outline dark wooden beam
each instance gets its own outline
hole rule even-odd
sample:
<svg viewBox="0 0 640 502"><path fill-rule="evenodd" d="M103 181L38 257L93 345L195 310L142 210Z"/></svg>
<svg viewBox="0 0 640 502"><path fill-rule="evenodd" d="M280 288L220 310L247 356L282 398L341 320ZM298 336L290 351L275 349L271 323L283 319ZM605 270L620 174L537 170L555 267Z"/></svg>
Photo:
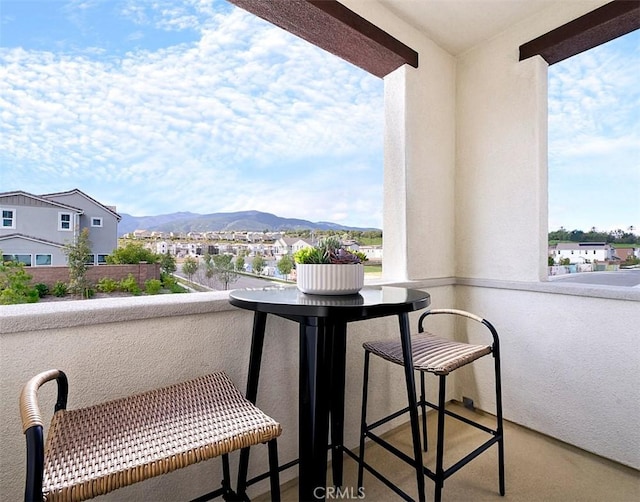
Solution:
<svg viewBox="0 0 640 502"><path fill-rule="evenodd" d="M520 61L539 54L550 65L595 47L640 28L640 0L615 0L570 22L520 46Z"/></svg>
<svg viewBox="0 0 640 502"><path fill-rule="evenodd" d="M381 78L405 64L418 68L418 53L409 47L335 0L228 0L233 4L301 38Z"/></svg>

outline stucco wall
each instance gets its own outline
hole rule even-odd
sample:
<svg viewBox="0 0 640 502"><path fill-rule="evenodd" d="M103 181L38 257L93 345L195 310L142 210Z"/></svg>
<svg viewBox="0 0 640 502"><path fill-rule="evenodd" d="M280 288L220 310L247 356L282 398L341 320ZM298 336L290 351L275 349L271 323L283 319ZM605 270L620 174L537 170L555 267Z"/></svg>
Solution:
<svg viewBox="0 0 640 502"><path fill-rule="evenodd" d="M456 60L422 33L402 21L376 1L349 0L342 3L419 52L419 68L413 68L405 65L385 77L384 200L384 250L383 275L385 279L395 281L450 277L454 275L454 246L455 116Z"/></svg>
<svg viewBox="0 0 640 502"><path fill-rule="evenodd" d="M0 477L0 500L21 500L24 480L25 446L19 419L18 398L22 385L32 376L45 369L60 368L68 374L70 385L68 408L81 407L184 380L213 371L224 370L241 390L245 389L253 318L251 313L230 306L225 292L81 301L28 305L0 306ZM284 463L297 458L298 364L299 348L298 324L269 315L257 405L281 422L284 431L279 443L280 461ZM104 500L188 500L216 488L220 478L220 460L214 460L105 495ZM351 448L357 447L358 440L363 354L361 344L366 339L398 336L397 318L384 318L350 324L348 329L345 427L345 444ZM406 398L401 368L379 363L372 367L371 382L376 391L369 399L372 417L404 406ZM43 386L40 394L45 423L49 422L55 398L55 384ZM452 285L430 288L436 306L451 305ZM266 448L253 448L251 473L263 472L266 468ZM269 490L264 482L250 488L250 495ZM281 473L282 482L298 474L295 468ZM233 473L237 459L235 454L232 458ZM411 314L413 326L418 314Z"/></svg>
<svg viewBox="0 0 640 502"><path fill-rule="evenodd" d="M562 2L510 28L502 34L470 50L457 59L457 126L456 219L456 276L526 281L537 281L546 279L548 218L547 177L547 64L540 56L518 62L520 45L605 3L586 2Z"/></svg>
<svg viewBox="0 0 640 502"><path fill-rule="evenodd" d="M503 393L505 417L512 421L597 454L640 469L640 429L637 425L640 414L640 339L637 334L640 323L640 303L636 300L620 300L513 290L496 287L478 287L456 286L456 299L458 307L482 314L494 323L501 337L503 372ZM491 365L475 365L473 372L459 374L457 391L459 395L471 395L483 410L494 409Z"/></svg>

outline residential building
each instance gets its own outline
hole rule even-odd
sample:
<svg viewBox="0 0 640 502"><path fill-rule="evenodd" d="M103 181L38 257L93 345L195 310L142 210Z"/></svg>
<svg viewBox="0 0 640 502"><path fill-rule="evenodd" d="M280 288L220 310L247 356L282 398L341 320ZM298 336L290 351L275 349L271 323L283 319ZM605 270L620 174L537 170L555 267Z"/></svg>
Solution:
<svg viewBox="0 0 640 502"><path fill-rule="evenodd" d="M35 195L22 191L0 193L0 209L2 216L0 224L0 249L5 258L21 262L28 266L63 266L67 263L64 246L74 241L80 231L88 228L93 256L92 263L96 265L106 263L106 258L117 246L117 225L121 218L114 208L103 204L97 201L78 189L42 195Z"/></svg>
<svg viewBox="0 0 640 502"><path fill-rule="evenodd" d="M601 242L586 242L572 243L559 243L551 247L549 254L554 257L554 262L559 263L564 259L569 259L571 264L589 263L609 261L615 259L615 248L609 244Z"/></svg>
<svg viewBox="0 0 640 502"><path fill-rule="evenodd" d="M640 258L640 247L636 246L631 246L627 247L615 247L614 250L615 257L621 261L624 261L630 258Z"/></svg>
<svg viewBox="0 0 640 502"><path fill-rule="evenodd" d="M274 244L274 254L277 256L282 256L288 254L292 254L301 249L305 247L311 247L312 245L309 240L295 237L279 237Z"/></svg>

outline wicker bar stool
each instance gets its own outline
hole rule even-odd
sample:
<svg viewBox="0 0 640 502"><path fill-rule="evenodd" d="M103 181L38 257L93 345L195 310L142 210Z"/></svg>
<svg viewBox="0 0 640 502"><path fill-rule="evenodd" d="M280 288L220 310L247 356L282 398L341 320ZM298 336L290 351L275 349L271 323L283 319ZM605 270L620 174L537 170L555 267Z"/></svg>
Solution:
<svg viewBox="0 0 640 502"><path fill-rule="evenodd" d="M371 353L397 365L405 365L400 340L369 342L364 343L365 355L358 481L358 488L362 488L364 470L369 471L405 500L412 500L409 495L391 482L387 477L365 462L365 439L369 438L416 469L418 482L418 495L420 500L425 500L424 487L424 475L435 481L435 501L440 502L445 480L494 444L498 444L498 462L499 494L505 495L504 462L504 451L499 340L497 332L490 322L467 311L451 309L435 309L421 314L418 325L419 333L411 337L412 346L413 368L420 373L420 397L416 404L422 412L422 449L427 452L427 435L426 414L427 406L437 410L437 436L435 472L423 465L420 445L414 446L415 458L409 456L374 433L374 429L410 411L408 406L371 424L366 423L368 386L369 361ZM445 409L446 378L451 372L491 353L494 359L496 402L496 427L491 428ZM426 317L437 314L448 314L464 317L483 324L491 333L494 342L490 345L476 345L448 340L423 331L423 323ZM444 434L445 416L449 416L488 433L491 437L456 463L444 469ZM425 373L433 373L439 377L439 396L437 405L425 399ZM411 414L412 430L418 431L417 412ZM414 442L420 443L419 434L414 436Z"/></svg>
<svg viewBox="0 0 640 502"><path fill-rule="evenodd" d="M281 426L244 398L224 372L218 372L189 381L80 409L66 410L68 383L66 375L61 370L50 370L34 377L24 386L20 398L20 410L27 448L27 468L25 501L82 501L213 457L222 456L223 470L222 486L197 500L205 500L223 495L225 499L237 495L231 490L228 453L261 443L268 443L271 489L272 498L278 500L280 495L276 438L281 434ZM37 391L44 383L56 379L58 391L54 415L44 443L43 438L43 425L37 399ZM237 494L243 499L247 494Z"/></svg>

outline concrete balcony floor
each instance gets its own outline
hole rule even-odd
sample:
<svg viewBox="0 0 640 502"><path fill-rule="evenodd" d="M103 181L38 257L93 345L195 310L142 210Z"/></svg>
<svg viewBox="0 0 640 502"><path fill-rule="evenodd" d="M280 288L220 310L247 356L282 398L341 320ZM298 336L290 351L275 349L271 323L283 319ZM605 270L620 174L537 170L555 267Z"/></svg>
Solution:
<svg viewBox="0 0 640 502"><path fill-rule="evenodd" d="M640 500L640 473L633 469L602 458L512 423L505 421L505 452L506 494L503 498L498 494L497 449L495 445L450 477L445 483L442 501L520 501L524 502L547 501L589 501L628 502ZM375 444L367 443L365 459L377 469L389 477L413 498L417 496L415 475L411 468ZM452 464L489 436L452 419L446 418L445 467ZM401 500L392 491L370 474L365 472L364 500L379 501ZM383 436L407 453L411 454L411 438L409 424L403 424ZM357 499L357 464L346 456L345 461L345 483L342 489L348 492L346 498ZM432 411L428 416L430 448L425 455L426 465L434 469L436 416ZM477 412L470 412L457 403L451 403L455 411L491 426L494 422L493 416ZM283 485L282 501L298 501L296 479ZM433 500L433 483L426 477L427 500ZM264 495L253 499L259 502L267 502L269 497ZM332 480L329 472L327 479Z"/></svg>

